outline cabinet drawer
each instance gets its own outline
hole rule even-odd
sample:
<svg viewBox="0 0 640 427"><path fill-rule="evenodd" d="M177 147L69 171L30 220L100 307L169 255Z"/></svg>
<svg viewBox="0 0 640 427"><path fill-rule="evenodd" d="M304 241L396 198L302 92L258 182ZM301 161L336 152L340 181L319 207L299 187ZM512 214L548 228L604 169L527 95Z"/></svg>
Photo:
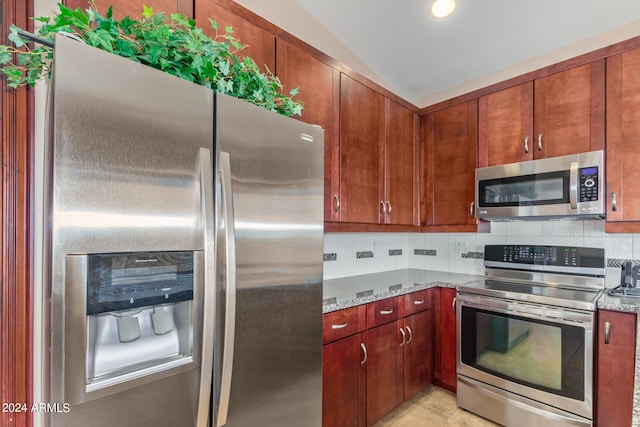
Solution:
<svg viewBox="0 0 640 427"><path fill-rule="evenodd" d="M331 342L357 333L365 329L366 315L366 306L362 305L332 312L323 315L323 343Z"/></svg>
<svg viewBox="0 0 640 427"><path fill-rule="evenodd" d="M428 299L429 291L425 289L420 291L410 293L403 296L404 312L403 314L405 317L428 309L430 308Z"/></svg>
<svg viewBox="0 0 640 427"><path fill-rule="evenodd" d="M367 328L373 328L386 323L396 320L401 317L399 312L402 307L402 296L398 297L390 298L367 304Z"/></svg>

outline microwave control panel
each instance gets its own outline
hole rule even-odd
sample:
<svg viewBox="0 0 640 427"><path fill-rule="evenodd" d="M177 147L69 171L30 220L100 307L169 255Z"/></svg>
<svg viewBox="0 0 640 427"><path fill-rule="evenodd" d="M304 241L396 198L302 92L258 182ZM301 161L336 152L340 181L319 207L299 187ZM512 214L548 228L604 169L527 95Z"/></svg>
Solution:
<svg viewBox="0 0 640 427"><path fill-rule="evenodd" d="M599 192L598 183L598 169L597 165L592 167L588 167L580 168L579 173L579 201L584 202L597 201Z"/></svg>

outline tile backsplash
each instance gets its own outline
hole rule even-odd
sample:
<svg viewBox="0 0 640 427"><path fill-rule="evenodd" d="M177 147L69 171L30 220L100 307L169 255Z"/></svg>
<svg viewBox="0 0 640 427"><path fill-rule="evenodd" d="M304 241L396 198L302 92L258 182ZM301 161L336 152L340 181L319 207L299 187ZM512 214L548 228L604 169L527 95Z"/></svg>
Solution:
<svg viewBox="0 0 640 427"><path fill-rule="evenodd" d="M408 268L413 268L469 274L484 274L482 255L486 244L531 244L599 247L605 249L605 255L610 261L607 270L607 286L612 287L618 285L621 261L628 259L640 259L640 234L607 234L604 230L605 220L561 220L557 221L536 221L492 222L490 233L326 233L324 243L324 278L329 279Z"/></svg>

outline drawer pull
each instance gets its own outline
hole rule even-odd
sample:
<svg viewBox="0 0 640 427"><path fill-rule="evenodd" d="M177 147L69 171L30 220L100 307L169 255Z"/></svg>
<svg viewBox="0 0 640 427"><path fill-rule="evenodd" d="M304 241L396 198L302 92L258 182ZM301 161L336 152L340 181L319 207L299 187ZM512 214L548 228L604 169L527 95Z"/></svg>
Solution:
<svg viewBox="0 0 640 427"><path fill-rule="evenodd" d="M399 329L402 336L402 342L400 343L400 347L404 346L406 342L406 335L403 329L404 328L401 328Z"/></svg>
<svg viewBox="0 0 640 427"><path fill-rule="evenodd" d="M332 324L332 326L331 326L333 330L342 329L347 327L348 325L348 321L347 321L342 324Z"/></svg>
<svg viewBox="0 0 640 427"><path fill-rule="evenodd" d="M363 351L363 360L361 361L361 365L363 365L366 363L367 359L368 356L366 347L364 343L361 343L361 347Z"/></svg>
<svg viewBox="0 0 640 427"><path fill-rule="evenodd" d="M380 315L388 315L393 313L393 309L389 310L380 310Z"/></svg>
<svg viewBox="0 0 640 427"><path fill-rule="evenodd" d="M413 302L415 306L416 305L420 305L424 304L424 300L417 300Z"/></svg>

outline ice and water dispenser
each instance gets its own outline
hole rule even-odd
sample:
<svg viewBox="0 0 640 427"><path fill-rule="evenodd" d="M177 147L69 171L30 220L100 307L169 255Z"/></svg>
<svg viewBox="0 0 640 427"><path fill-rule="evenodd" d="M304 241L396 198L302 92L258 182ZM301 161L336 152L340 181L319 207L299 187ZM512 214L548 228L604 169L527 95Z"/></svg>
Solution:
<svg viewBox="0 0 640 427"><path fill-rule="evenodd" d="M186 364L193 360L193 310L192 303L194 299L194 251L181 252L149 252L94 254L86 255L86 319L85 392L90 396L90 392Z"/></svg>

